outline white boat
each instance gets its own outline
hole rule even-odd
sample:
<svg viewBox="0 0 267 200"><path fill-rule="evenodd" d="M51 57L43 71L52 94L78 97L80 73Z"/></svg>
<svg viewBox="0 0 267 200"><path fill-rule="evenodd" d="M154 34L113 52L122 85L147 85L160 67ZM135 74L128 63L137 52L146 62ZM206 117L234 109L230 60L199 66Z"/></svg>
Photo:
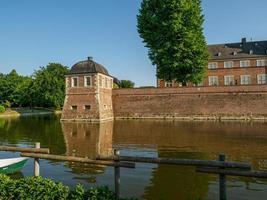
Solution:
<svg viewBox="0 0 267 200"><path fill-rule="evenodd" d="M23 167L27 161L29 159L26 157L20 157L18 158L14 158L0 159L0 173L6 174L10 174L20 171Z"/></svg>

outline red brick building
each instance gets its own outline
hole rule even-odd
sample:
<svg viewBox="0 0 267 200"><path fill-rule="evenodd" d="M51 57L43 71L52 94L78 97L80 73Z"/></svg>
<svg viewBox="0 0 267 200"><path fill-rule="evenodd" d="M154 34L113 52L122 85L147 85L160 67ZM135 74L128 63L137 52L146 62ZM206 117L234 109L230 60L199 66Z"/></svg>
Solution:
<svg viewBox="0 0 267 200"><path fill-rule="evenodd" d="M208 48L210 56L209 63L207 67L207 75L203 82L197 86L222 86L245 85L267 85L267 41L263 41L247 42L245 37L240 43L231 43L225 44L209 45ZM165 87L178 87L182 85L174 81L170 82L166 82L158 79L157 82L157 86L162 88ZM187 86L193 86L195 85L189 84Z"/></svg>
<svg viewBox="0 0 267 200"><path fill-rule="evenodd" d="M113 119L112 93L113 77L109 75L109 74L105 67L95 62L89 57L88 60L82 61L75 64L71 69L68 75L66 75L66 93L64 105L61 120L73 120L98 122L100 121Z"/></svg>

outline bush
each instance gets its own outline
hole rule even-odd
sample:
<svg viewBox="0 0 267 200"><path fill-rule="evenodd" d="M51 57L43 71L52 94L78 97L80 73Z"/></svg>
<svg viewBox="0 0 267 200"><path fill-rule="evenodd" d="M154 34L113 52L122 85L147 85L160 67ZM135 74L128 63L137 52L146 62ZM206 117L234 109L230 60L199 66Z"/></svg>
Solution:
<svg viewBox="0 0 267 200"><path fill-rule="evenodd" d="M4 106L0 105L0 113L4 113L6 109L5 108Z"/></svg>
<svg viewBox="0 0 267 200"><path fill-rule="evenodd" d="M51 180L40 177L29 177L16 180L11 180L8 176L0 174L0 200L17 200L15 199L28 200L32 199L41 200L117 200L115 194L106 187L92 188L88 190L85 190L82 185L77 185L75 189L70 192L69 187L65 186L61 183L57 183Z"/></svg>
<svg viewBox="0 0 267 200"><path fill-rule="evenodd" d="M4 107L7 108L11 108L11 104L7 99L3 104Z"/></svg>

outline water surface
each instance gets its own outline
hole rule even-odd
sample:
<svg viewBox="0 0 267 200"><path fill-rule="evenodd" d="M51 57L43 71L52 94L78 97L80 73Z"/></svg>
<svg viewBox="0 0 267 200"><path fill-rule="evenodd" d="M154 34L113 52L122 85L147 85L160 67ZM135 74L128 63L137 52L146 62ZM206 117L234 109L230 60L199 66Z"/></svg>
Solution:
<svg viewBox="0 0 267 200"><path fill-rule="evenodd" d="M162 121L122 121L106 122L101 124L79 123L60 123L59 117L51 115L43 116L24 117L9 119L0 119L0 145L31 146L36 142L40 142L42 147L49 147L52 154L65 155L75 155L83 157L93 158L97 156L108 156L112 155L114 148L120 149L120 155L157 157L203 159L217 159L219 153L224 152L229 160L251 162L255 169L267 170L267 122L184 122ZM121 169L121 188L122 196L135 196L145 199L178 199L182 200L209 199L218 199L218 176L196 173L194 167L147 164L137 164L135 169ZM72 187L79 183L87 187L106 185L114 189L113 167L94 166L65 162L57 162L45 160L41 160L41 175L64 183ZM227 191L228 199L238 200L249 199L256 200L267 199L267 180L261 179L233 177L227 176ZM29 176L33 174L33 161L30 160L21 173L15 176ZM0 152L2 158L18 156L18 153Z"/></svg>

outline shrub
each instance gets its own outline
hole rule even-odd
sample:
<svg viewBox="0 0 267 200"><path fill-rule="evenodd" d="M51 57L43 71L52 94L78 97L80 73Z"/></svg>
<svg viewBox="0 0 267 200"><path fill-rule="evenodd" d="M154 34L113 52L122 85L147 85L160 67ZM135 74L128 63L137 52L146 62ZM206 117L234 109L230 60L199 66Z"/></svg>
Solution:
<svg viewBox="0 0 267 200"><path fill-rule="evenodd" d="M0 113L4 113L6 109L5 108L4 106L0 105Z"/></svg>
<svg viewBox="0 0 267 200"><path fill-rule="evenodd" d="M11 104L7 99L3 104L4 107L7 108L11 108Z"/></svg>
<svg viewBox="0 0 267 200"><path fill-rule="evenodd" d="M85 190L82 185L77 185L75 189L70 192L69 187L65 186L61 183L58 183L51 180L40 177L28 177L16 180L11 180L8 176L0 174L0 200L17 200L15 199L28 200L32 199L39 200L117 200L115 194L106 187L93 188ZM126 199L120 199L123 200L128 200Z"/></svg>

